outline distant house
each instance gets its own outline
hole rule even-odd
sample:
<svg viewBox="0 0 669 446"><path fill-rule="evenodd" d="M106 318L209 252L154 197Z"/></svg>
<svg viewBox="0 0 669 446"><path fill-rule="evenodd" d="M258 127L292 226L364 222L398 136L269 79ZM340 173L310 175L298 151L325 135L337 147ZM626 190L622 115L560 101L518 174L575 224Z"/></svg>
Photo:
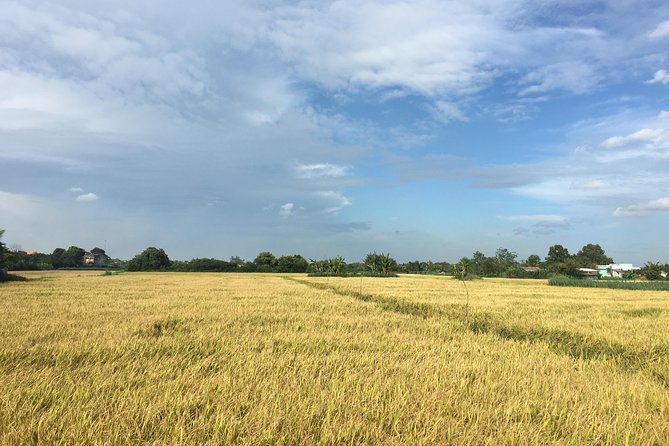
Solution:
<svg viewBox="0 0 669 446"><path fill-rule="evenodd" d="M578 268L576 271L578 275L585 277L597 277L598 275L598 271L597 269L585 268Z"/></svg>
<svg viewBox="0 0 669 446"><path fill-rule="evenodd" d="M90 267L103 267L107 265L111 259L102 249L96 248L90 252L86 252L83 257L83 265Z"/></svg>
<svg viewBox="0 0 669 446"><path fill-rule="evenodd" d="M623 278L628 276L635 271L639 270L639 267L634 267L633 264L609 264L607 265L597 265L598 274L600 278Z"/></svg>
<svg viewBox="0 0 669 446"><path fill-rule="evenodd" d="M521 268L524 272L531 273L536 273L541 271L541 268L532 266L523 266L525 267L521 267Z"/></svg>

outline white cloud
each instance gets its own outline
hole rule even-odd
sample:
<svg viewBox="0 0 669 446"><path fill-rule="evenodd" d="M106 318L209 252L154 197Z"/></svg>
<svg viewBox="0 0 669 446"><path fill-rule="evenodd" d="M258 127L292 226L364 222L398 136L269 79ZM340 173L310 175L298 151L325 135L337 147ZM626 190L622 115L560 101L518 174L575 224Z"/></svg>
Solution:
<svg viewBox="0 0 669 446"><path fill-rule="evenodd" d="M611 215L615 217L639 217L645 215L646 213L642 207L635 205L624 207L619 207L614 210Z"/></svg>
<svg viewBox="0 0 669 446"><path fill-rule="evenodd" d="M563 90L575 93L584 93L590 91L599 81L599 77L596 73L592 65L581 61L570 61L556 63L540 68L529 73L520 81L521 85L528 85L519 92L521 96L533 94L542 94L554 90Z"/></svg>
<svg viewBox="0 0 669 446"><path fill-rule="evenodd" d="M328 177L342 177L347 175L348 168L345 166L327 163L319 163L315 164L299 164L295 167L298 177L306 179L310 179Z"/></svg>
<svg viewBox="0 0 669 446"><path fill-rule="evenodd" d="M71 192L76 193L81 193L85 191L80 187L72 187L68 190Z"/></svg>
<svg viewBox="0 0 669 446"><path fill-rule="evenodd" d="M575 214L612 213L616 216L635 216L644 215L651 210L660 210L666 203L652 200L659 195L664 196L669 190L669 177L666 173L669 169L669 124L663 113L657 112L650 114L646 112L642 115L626 115L595 119L581 127L571 136L574 140L573 145L562 150L564 154L533 163L518 163L486 168L472 169L472 175L478 178L477 186L506 189L523 196L561 205ZM606 137L615 131L637 129L626 134ZM632 203L646 203L641 205Z"/></svg>
<svg viewBox="0 0 669 446"><path fill-rule="evenodd" d="M650 202L648 203L647 208L650 210L669 210L669 197L664 197L666 198L661 198Z"/></svg>
<svg viewBox="0 0 669 446"><path fill-rule="evenodd" d="M94 201L99 199L99 197L94 193L90 192L88 193L79 195L76 197L76 201L83 202L89 202Z"/></svg>
<svg viewBox="0 0 669 446"><path fill-rule="evenodd" d="M607 182L602 180L597 179L593 180L589 180L572 182L571 189L580 190L598 190L603 189L611 185Z"/></svg>
<svg viewBox="0 0 669 446"><path fill-rule="evenodd" d="M466 117L458 105L452 102L444 101L436 101L434 108L437 119L443 122L458 121L465 121Z"/></svg>
<svg viewBox="0 0 669 446"><path fill-rule="evenodd" d="M655 83L668 84L669 82L669 74L666 70L662 69L660 70L659 70L654 73L654 77L651 79L646 81L647 84L657 84Z"/></svg>
<svg viewBox="0 0 669 446"><path fill-rule="evenodd" d="M618 207L613 211L612 215L618 217L640 217L646 215L650 211L669 211L669 197L665 197L648 202L644 204L631 205L626 207Z"/></svg>
<svg viewBox="0 0 669 446"><path fill-rule="evenodd" d="M352 201L348 197L344 196L341 192L335 191L320 191L316 193L317 196L326 200L330 204L322 211L327 214L332 214L336 215L339 211L348 206L352 205Z"/></svg>
<svg viewBox="0 0 669 446"><path fill-rule="evenodd" d="M607 139L601 145L606 148L616 148L627 147L631 145L656 145L663 142L667 139L667 133L665 129L655 129L645 128L625 136L614 136Z"/></svg>
<svg viewBox="0 0 669 446"><path fill-rule="evenodd" d="M282 205L281 205L279 210L279 214L284 218L292 216L294 213L294 203L286 203Z"/></svg>
<svg viewBox="0 0 669 446"><path fill-rule="evenodd" d="M492 11L486 12L454 2L439 2L432 0L422 0L409 3L341 0L331 4L306 4L299 7L286 7L277 9L269 36L273 43L281 49L283 57L295 64L301 75L329 88L351 87L390 88L400 87L430 95L443 90L475 89L490 76L484 65L486 57L485 50L504 17L504 8L489 6Z"/></svg>
<svg viewBox="0 0 669 446"><path fill-rule="evenodd" d="M136 32L99 14L95 16L61 8L46 7L37 9L11 2L3 6L5 13L0 21L0 29L10 29L14 31L14 39L20 41L34 54L47 54L39 67L41 72L49 72L56 62L69 62L72 76L80 80L93 79L99 86L128 92L133 91L132 99L143 98L164 98L180 94L201 94L206 78L202 67L202 61L193 53L186 51L177 51L158 36L145 29L140 32ZM150 45L150 41L162 41L163 45Z"/></svg>
<svg viewBox="0 0 669 446"><path fill-rule="evenodd" d="M630 160L642 158L657 159L665 159L669 158L669 129L665 128L644 128L628 135L610 137L601 143L601 147L608 150L593 155L600 161L607 163L619 163ZM657 124L662 125L660 116Z"/></svg>
<svg viewBox="0 0 669 446"><path fill-rule="evenodd" d="M649 38L654 39L659 39L665 37L669 35L669 20L659 23L655 29L648 33Z"/></svg>

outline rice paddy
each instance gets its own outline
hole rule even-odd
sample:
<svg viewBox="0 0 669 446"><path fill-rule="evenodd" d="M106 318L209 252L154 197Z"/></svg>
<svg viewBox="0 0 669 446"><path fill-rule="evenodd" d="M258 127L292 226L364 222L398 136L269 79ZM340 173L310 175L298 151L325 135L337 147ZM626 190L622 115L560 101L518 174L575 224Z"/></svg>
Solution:
<svg viewBox="0 0 669 446"><path fill-rule="evenodd" d="M104 275L99 272L29 272L30 281L0 284L0 444L9 444L633 444L669 444L669 300L667 292L557 287L548 286L545 280L488 279L470 282L468 306L462 282L446 277L404 276L397 278L318 278L301 275L188 273L131 273Z"/></svg>

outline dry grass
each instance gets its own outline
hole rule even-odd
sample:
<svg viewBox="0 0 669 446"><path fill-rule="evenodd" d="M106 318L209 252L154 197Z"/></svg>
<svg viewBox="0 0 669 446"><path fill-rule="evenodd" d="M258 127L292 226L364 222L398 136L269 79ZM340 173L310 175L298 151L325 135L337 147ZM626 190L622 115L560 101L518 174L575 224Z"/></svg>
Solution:
<svg viewBox="0 0 669 446"><path fill-rule="evenodd" d="M102 275L77 272L30 273L34 281L0 284L0 443L7 444L532 444L669 444L669 301L665 292L548 287L544 281L498 279L470 282L471 312L465 317L463 283L447 278L406 276L396 279L310 278L299 276L174 273Z"/></svg>

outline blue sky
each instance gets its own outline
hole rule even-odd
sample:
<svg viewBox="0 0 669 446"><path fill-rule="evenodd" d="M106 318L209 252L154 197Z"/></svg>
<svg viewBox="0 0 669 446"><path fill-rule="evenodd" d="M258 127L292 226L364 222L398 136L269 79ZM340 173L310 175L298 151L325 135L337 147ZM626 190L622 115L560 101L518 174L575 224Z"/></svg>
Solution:
<svg viewBox="0 0 669 446"><path fill-rule="evenodd" d="M0 31L0 228L6 229L5 242L48 253L58 246L106 247L111 256L128 258L150 245L163 247L172 258L241 256L251 260L261 250L318 258L340 254L355 262L372 250L388 252L399 260L427 259L454 261L479 249L490 256L500 246L516 251L522 259L533 253L545 256L548 247L559 242L575 253L585 243L599 243L619 262L669 261L669 58L669 4L659 1L332 1L207 1L175 2L82 1L26 2L1 1Z"/></svg>

